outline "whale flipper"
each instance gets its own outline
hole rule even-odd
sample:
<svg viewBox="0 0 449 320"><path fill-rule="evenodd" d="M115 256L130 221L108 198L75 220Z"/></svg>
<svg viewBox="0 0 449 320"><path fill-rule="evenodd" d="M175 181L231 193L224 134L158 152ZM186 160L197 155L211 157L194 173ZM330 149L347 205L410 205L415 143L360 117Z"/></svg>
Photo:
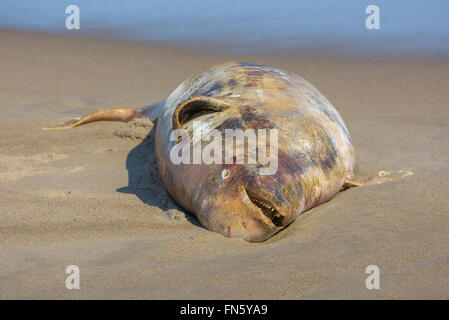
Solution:
<svg viewBox="0 0 449 320"><path fill-rule="evenodd" d="M50 128L42 128L45 130L57 130L73 128L86 123L97 121L117 121L128 122L134 119L141 118L148 118L152 120L157 119L158 115L165 105L165 101L161 101L150 105L135 109L125 108L118 108L103 110L87 115L81 118L76 118L72 120L66 122L59 126Z"/></svg>
<svg viewBox="0 0 449 320"><path fill-rule="evenodd" d="M401 170L396 173L392 173L387 171L380 171L377 176L368 177L354 176L345 179L344 183L342 187L342 190L353 187L364 186L369 185L380 184L386 182L395 181L410 175L414 175L412 171Z"/></svg>

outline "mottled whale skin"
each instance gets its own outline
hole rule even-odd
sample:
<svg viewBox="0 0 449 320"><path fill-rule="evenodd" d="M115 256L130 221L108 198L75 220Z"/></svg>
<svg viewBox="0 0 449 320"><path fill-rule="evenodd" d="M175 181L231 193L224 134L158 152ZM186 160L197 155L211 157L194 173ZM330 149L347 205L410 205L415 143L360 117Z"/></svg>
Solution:
<svg viewBox="0 0 449 320"><path fill-rule="evenodd" d="M355 162L354 150L349 133L340 115L328 100L312 85L298 75L268 66L252 63L228 63L212 67L190 78L177 87L169 97L158 117L156 132L156 146L158 169L167 189L176 202L195 215L206 228L229 237L240 237L253 243L265 240L295 220L301 213L330 199L341 189L346 179L352 175ZM273 175L259 175L257 166L243 164L173 164L170 160L170 151L176 142L170 140L170 133L179 126L173 118L179 106L193 99L198 110L208 105L208 98L233 106L222 111L206 115L222 133L226 129L278 129L278 171ZM275 220L270 218L256 205L261 202L274 209L279 217Z"/></svg>

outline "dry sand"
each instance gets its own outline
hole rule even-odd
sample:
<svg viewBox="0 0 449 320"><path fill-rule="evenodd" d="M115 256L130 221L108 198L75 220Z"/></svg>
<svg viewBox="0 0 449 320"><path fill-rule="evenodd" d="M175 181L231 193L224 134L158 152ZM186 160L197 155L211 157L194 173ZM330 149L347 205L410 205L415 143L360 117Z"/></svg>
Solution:
<svg viewBox="0 0 449 320"><path fill-rule="evenodd" d="M0 31L0 298L173 298L214 299L382 298L449 298L449 146L449 61L351 59L296 55L234 56L203 53L196 50L112 41L7 31ZM360 174L374 174L381 170L412 170L414 175L397 182L346 190L330 201L303 214L289 227L267 242L254 244L237 239L229 239L205 229L170 200L160 180L154 161L154 144L151 138L142 140L152 127L150 122L116 123L102 122L64 131L45 131L41 129L102 108L141 106L164 99L183 80L209 66L229 60L252 61L271 65L300 74L320 89L341 113L354 139ZM73 264L79 266L81 273L81 290L68 290L65 286L65 267ZM380 290L365 289L365 267L373 264L380 267Z"/></svg>

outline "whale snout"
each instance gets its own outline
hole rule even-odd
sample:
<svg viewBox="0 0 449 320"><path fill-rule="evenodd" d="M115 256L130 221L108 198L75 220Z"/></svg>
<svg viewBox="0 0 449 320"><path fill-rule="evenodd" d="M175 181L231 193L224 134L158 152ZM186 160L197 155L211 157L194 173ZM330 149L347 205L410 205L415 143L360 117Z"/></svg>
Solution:
<svg viewBox="0 0 449 320"><path fill-rule="evenodd" d="M239 181L233 185L227 187L219 194L214 199L204 210L199 216L200 221L209 229L222 234L227 237L239 237L251 242L260 242L269 238L292 222L296 216L294 211L296 207L287 202L285 197L278 193L282 188L275 180L268 178L263 178L251 177Z"/></svg>

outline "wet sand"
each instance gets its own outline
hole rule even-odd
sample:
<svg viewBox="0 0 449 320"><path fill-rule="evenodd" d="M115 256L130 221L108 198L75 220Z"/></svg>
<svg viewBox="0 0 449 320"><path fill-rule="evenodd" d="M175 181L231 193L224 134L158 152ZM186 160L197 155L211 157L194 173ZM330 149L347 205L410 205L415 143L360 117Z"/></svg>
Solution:
<svg viewBox="0 0 449 320"><path fill-rule="evenodd" d="M449 298L449 146L449 60L333 58L331 54L302 55L298 53L262 55L225 55L206 53L190 48L164 47L145 44L8 31L0 31L0 298L56 298L243 299L362 298L366 299ZM351 189L340 193L330 201L304 213L289 227L268 241L257 244L226 238L203 228L170 199L158 175L154 159L153 123L146 121L136 121L128 124L105 122L90 124L71 130L46 132L42 129L102 108L140 106L165 99L180 82L211 65L231 60L250 61L271 65L299 74L313 83L334 105L343 117L355 142L358 174L375 174L379 171L412 170L414 175L392 183ZM65 286L65 267L77 264L81 273L81 290L68 290ZM365 286L365 267L376 264L380 269L380 290L368 290Z"/></svg>

